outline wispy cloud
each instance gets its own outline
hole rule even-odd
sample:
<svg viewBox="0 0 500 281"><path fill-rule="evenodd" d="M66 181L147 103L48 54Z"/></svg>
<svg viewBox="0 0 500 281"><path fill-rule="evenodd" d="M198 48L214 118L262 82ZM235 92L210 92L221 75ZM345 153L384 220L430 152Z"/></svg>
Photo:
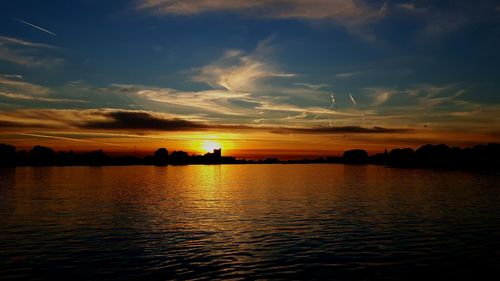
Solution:
<svg viewBox="0 0 500 281"><path fill-rule="evenodd" d="M6 89L14 91L20 91L24 93L27 93L37 95L45 95L49 93L50 93L50 89L46 87L20 80L19 81L19 77L14 77L0 76L0 89Z"/></svg>
<svg viewBox="0 0 500 281"><path fill-rule="evenodd" d="M395 3L396 7L403 9L409 10L413 10L417 8L416 7L414 3L406 2L404 3Z"/></svg>
<svg viewBox="0 0 500 281"><path fill-rule="evenodd" d="M263 40L252 53L246 55L243 51L235 50L231 50L227 51L222 58L208 65L193 70L196 74L191 78L196 82L200 82L205 83L215 88L222 88L231 91L253 91L261 80L272 78L285 78L294 77L296 74L279 71L274 66L269 63L259 59L261 49L269 49L268 40Z"/></svg>
<svg viewBox="0 0 500 281"><path fill-rule="evenodd" d="M341 79L346 79L351 78L358 75L362 74L362 72L346 72L342 73L339 73L334 76Z"/></svg>
<svg viewBox="0 0 500 281"><path fill-rule="evenodd" d="M461 30L465 26L480 22L486 19L490 20L496 17L494 8L498 5L496 1L487 0L483 1L477 1L455 0L452 5L444 5L438 1L411 1L396 3L394 4L395 12L404 13L405 16L409 16L419 20L423 23L421 28L417 33L417 39L420 42L434 42L428 37L437 38L450 33Z"/></svg>
<svg viewBox="0 0 500 281"><path fill-rule="evenodd" d="M49 97L52 91L47 87L39 85L24 81L17 77L0 76L0 97L16 100L23 101L34 101L56 103L62 103L66 102L71 103L85 103L88 101L77 99L72 99Z"/></svg>
<svg viewBox="0 0 500 281"><path fill-rule="evenodd" d="M16 74L0 74L0 77L14 79L22 79L23 77L22 75Z"/></svg>
<svg viewBox="0 0 500 281"><path fill-rule="evenodd" d="M379 0L375 1L369 0L268 0L246 1L208 0L137 0L137 9L147 11L157 15L174 15L191 16L206 13L215 13L219 12L232 13L237 13L245 17L252 17L278 19L296 19L320 22L335 22L343 26L350 32L369 42L385 43L379 38L374 25L389 17L411 17L420 22L419 29L416 33L417 40L425 42L427 38L419 37L435 37L452 32L472 23L482 21L486 18L496 18L498 13L498 2L492 0L476 1L458 0L453 2L453 5L444 5L437 1L399 1Z"/></svg>
<svg viewBox="0 0 500 281"><path fill-rule="evenodd" d="M7 92L0 91L0 97L1 97L18 100L29 101L51 102L52 103L64 103L62 102L69 103L87 103L88 101L76 99L68 99L54 98L44 97L32 96L24 94L11 93Z"/></svg>
<svg viewBox="0 0 500 281"><path fill-rule="evenodd" d="M296 0L290 1L278 0L242 1L210 0L139 0L137 8L142 9L150 10L158 14L166 14L189 15L211 12L223 11L232 12L240 12L265 17L276 18L323 19L331 18L344 22L348 21L353 22L363 21L378 15L379 7L374 7L369 5L363 1L347 0Z"/></svg>
<svg viewBox="0 0 500 281"><path fill-rule="evenodd" d="M27 47L34 48L55 49L61 49L58 47L53 45L41 43L37 43L24 40L12 37L2 36L0 34L0 44L3 45L11 45Z"/></svg>
<svg viewBox="0 0 500 281"><path fill-rule="evenodd" d="M205 13L227 12L232 13L238 13L244 16L273 19L294 19L314 21L333 21L343 26L352 33L366 40L372 41L376 38L368 24L376 21L383 17L386 13L380 13L383 3L364 0L271 0L245 1L206 0L138 0L137 8L140 10L145 10L157 15L177 15L190 16Z"/></svg>
<svg viewBox="0 0 500 281"><path fill-rule="evenodd" d="M194 92L186 92L168 88L160 88L130 85L113 85L113 89L126 93L130 93L139 98L153 102L170 105L173 110L175 107L188 108L192 111L196 111L204 113L209 112L226 115L245 115L249 112L247 108L243 108L232 103L232 101L251 101L249 93L220 90L209 90Z"/></svg>
<svg viewBox="0 0 500 281"><path fill-rule="evenodd" d="M391 90L383 88L371 87L367 87L369 88L364 88L364 91L367 91L369 96L373 99L371 106L379 106L387 102L393 94Z"/></svg>
<svg viewBox="0 0 500 281"><path fill-rule="evenodd" d="M46 52L52 52L61 49L55 46L41 43L36 43L12 37L0 36L0 60L7 61L16 64L26 66L32 66L51 67L62 64L63 60L59 58L52 57L46 54Z"/></svg>
<svg viewBox="0 0 500 281"><path fill-rule="evenodd" d="M294 83L295 85L310 89L314 90L318 90L324 88L331 87L331 85L327 84L320 84L302 83Z"/></svg>

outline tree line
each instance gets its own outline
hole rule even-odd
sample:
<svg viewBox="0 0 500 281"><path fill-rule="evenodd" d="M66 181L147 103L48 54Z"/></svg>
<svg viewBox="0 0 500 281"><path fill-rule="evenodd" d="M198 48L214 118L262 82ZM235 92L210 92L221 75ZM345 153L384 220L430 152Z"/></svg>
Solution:
<svg viewBox="0 0 500 281"><path fill-rule="evenodd" d="M411 148L397 148L370 156L365 149L356 149L345 151L341 157L322 157L311 159L287 160L283 161L277 158L268 158L260 160L253 160L237 159L233 157L221 155L221 150L216 150L212 153L201 155L191 155L183 151L174 151L170 154L166 148L158 148L154 154L143 157L129 156L109 156L102 150L78 153L71 151L66 152L62 151L56 152L51 148L37 145L29 150L16 150L15 146L0 143L0 166L94 166L117 165L159 165L220 164L267 164L282 163L286 164L303 163L332 163L355 164L370 164L385 165L391 167L414 168L438 168L461 169L500 169L500 144L496 143L485 144L465 148L453 147L443 144L434 145L430 144L424 145L415 150Z"/></svg>

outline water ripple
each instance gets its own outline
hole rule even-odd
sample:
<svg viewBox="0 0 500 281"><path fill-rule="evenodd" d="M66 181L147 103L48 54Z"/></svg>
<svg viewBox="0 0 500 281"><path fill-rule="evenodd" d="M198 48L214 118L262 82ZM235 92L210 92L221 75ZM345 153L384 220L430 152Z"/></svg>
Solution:
<svg viewBox="0 0 500 281"><path fill-rule="evenodd" d="M499 178L496 173L482 174L419 170L402 170L371 166L318 165L235 165L230 166L146 167L116 167L20 168L0 171L0 279L49 280L61 277L89 280L183 279L198 280L228 279L243 280L253 279L418 280L431 277L443 279L474 279L480 274L500 274L500 191L495 184Z"/></svg>

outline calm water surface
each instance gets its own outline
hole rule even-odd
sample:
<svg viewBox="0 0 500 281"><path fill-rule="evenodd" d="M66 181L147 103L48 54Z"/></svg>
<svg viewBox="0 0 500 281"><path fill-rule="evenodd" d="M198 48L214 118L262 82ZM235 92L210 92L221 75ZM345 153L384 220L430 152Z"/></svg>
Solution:
<svg viewBox="0 0 500 281"><path fill-rule="evenodd" d="M374 166L316 165L228 165L222 166L143 167L67 167L0 169L0 279L53 279L61 276L91 280L101 279L110 280L134 279L153 280L178 279L308 279L351 280L441 278L470 279L481 274L500 274L500 175L496 173L480 173L391 169Z"/></svg>

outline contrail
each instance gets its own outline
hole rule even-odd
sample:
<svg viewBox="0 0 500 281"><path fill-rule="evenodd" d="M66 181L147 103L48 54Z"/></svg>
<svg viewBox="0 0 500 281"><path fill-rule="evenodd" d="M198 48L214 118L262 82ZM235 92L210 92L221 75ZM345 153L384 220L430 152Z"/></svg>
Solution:
<svg viewBox="0 0 500 281"><path fill-rule="evenodd" d="M125 145L123 145L105 142L96 141L81 139L70 138L57 136L47 135L38 134L26 133L16 133L19 135L36 137L45 138L56 139L72 141L80 142L95 143L108 145L113 146L128 147Z"/></svg>
<svg viewBox="0 0 500 281"><path fill-rule="evenodd" d="M335 96L333 94L329 95L331 96L331 100L332 102L328 108L327 106L327 110L329 110L334 106L336 102L335 100ZM314 120L316 120L319 116L323 114L324 113L320 113L316 115L313 119Z"/></svg>
<svg viewBox="0 0 500 281"><path fill-rule="evenodd" d="M312 119L315 120L321 115L323 114L321 113L319 114L318 114Z"/></svg>
<svg viewBox="0 0 500 281"><path fill-rule="evenodd" d="M56 34L48 30L33 24L23 20L17 18L13 18L19 22L23 23L30 26L42 31L50 34L54 36L58 36Z"/></svg>
<svg viewBox="0 0 500 281"><path fill-rule="evenodd" d="M350 91L349 93L349 97L352 102L356 105L357 104Z"/></svg>
<svg viewBox="0 0 500 281"><path fill-rule="evenodd" d="M387 0L387 2L386 0L380 9L379 8L378 14L379 16L383 14L387 9L389 4L389 0Z"/></svg>

